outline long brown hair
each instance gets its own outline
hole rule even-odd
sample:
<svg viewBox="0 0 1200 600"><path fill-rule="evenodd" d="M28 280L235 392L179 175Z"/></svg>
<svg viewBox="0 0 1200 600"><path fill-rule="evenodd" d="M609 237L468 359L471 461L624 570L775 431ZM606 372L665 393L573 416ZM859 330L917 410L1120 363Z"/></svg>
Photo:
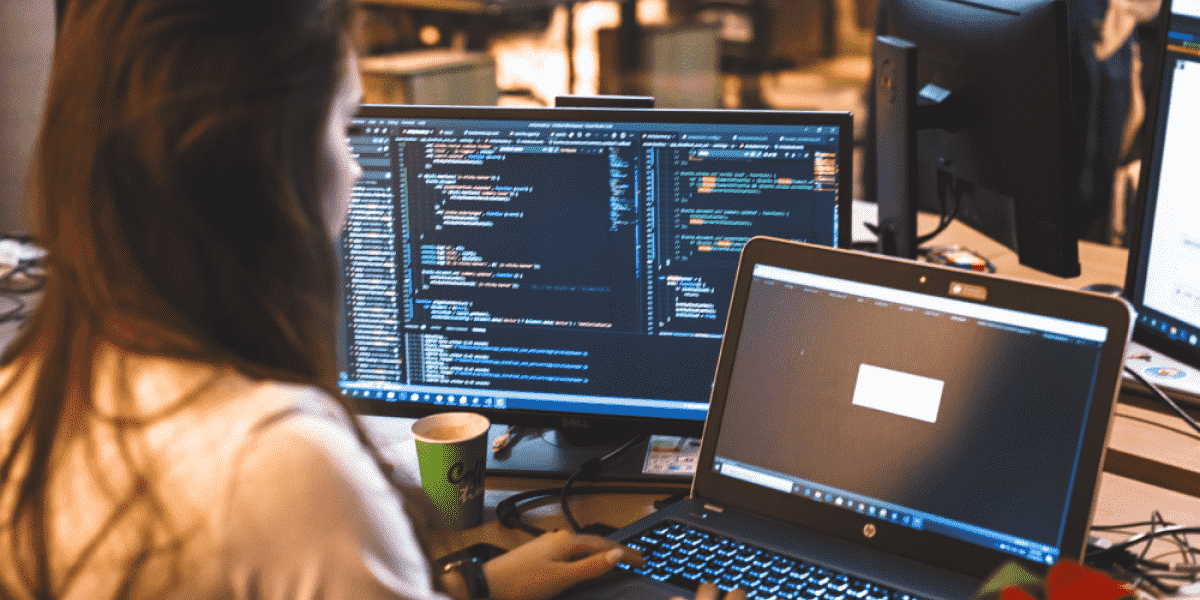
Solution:
<svg viewBox="0 0 1200 600"><path fill-rule="evenodd" d="M48 485L61 441L75 434L81 416L91 413L91 361L98 344L108 341L128 350L226 364L249 376L317 385L344 404L336 388L337 264L321 208L329 164L323 149L326 121L350 51L353 0L73 0L61 24L30 192L38 213L37 241L47 249L51 275L37 310L2 361L33 364L32 403L15 426L16 439L0 461L0 488L13 495L5 519L26 590L0 589L0 597L54 598L65 592L53 588L49 566ZM135 489L131 501L146 503L152 514L162 514L160 500ZM127 589L137 581L137 559L124 581ZM359 436L378 460L378 454L352 417ZM117 428L138 428L137 422L120 422Z"/></svg>

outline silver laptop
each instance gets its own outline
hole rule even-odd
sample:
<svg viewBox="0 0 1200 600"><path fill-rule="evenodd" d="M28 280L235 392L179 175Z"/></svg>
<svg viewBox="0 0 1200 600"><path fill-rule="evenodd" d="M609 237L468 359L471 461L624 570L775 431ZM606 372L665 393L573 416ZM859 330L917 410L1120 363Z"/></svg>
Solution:
<svg viewBox="0 0 1200 600"><path fill-rule="evenodd" d="M750 590L752 598L962 599L970 597L990 572L1010 560L1039 572L1059 559L1082 557L1132 315L1124 300L919 263L767 238L753 238L742 253L691 496L611 535L642 551L648 562L567 591L568 598L661 598L690 595L700 580Z"/></svg>
<svg viewBox="0 0 1200 600"><path fill-rule="evenodd" d="M1163 1L1159 23L1158 72L1147 74L1157 95L1149 97L1145 144L1124 293L1139 314L1127 365L1180 400L1200 406L1200 234L1195 225L1200 222L1200 202L1196 202L1196 189L1200 185L1195 138L1200 135L1200 2ZM1127 384L1142 387L1132 377Z"/></svg>

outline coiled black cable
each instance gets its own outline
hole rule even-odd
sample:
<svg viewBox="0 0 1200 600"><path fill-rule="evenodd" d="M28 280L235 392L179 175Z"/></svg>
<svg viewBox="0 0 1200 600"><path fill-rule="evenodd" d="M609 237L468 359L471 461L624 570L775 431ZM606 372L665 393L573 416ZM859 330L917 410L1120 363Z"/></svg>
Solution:
<svg viewBox="0 0 1200 600"><path fill-rule="evenodd" d="M499 503L496 508L497 520L507 528L520 530L535 536L543 534L546 530L526 523L522 520L521 503L538 499L559 496L563 493L563 488L547 488L522 492L509 497ZM630 494L651 495L658 494L682 498L688 493L688 488L660 486L582 486L572 488L567 491L567 495L606 494ZM587 531L586 527L580 529Z"/></svg>

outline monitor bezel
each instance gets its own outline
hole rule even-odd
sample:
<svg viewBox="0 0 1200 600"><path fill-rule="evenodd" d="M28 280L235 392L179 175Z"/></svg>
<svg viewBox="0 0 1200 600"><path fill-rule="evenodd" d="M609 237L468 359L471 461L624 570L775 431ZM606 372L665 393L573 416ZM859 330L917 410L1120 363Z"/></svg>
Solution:
<svg viewBox="0 0 1200 600"><path fill-rule="evenodd" d="M355 118L447 119L474 119L528 121L532 120L593 122L680 123L754 125L838 126L842 134L839 140L839 193L837 205L838 231L838 247L849 248L851 241L852 225L854 134L852 113L836 111L661 109L570 107L513 107L367 104L361 107ZM517 426L582 431L619 431L622 435L653 434L699 437L705 420L631 416L612 416L596 413L567 413L468 406L464 407L358 398L348 398L356 412L365 415L417 418L450 410L467 410L485 415L494 422Z"/></svg>
<svg viewBox="0 0 1200 600"><path fill-rule="evenodd" d="M1140 315L1147 307L1143 303L1149 256L1150 237L1153 231L1153 216L1157 208L1158 192L1151 198L1150 187L1157 187L1163 150L1161 143L1165 132L1165 123L1160 123L1162 99L1156 95L1147 99L1144 126L1148 129L1143 137L1143 151L1138 190L1135 196L1132 222L1129 228L1129 251L1123 295ZM1200 347L1192 346L1183 340L1176 340L1147 325L1136 322L1132 340L1186 364L1200 367ZM1167 76L1167 43L1172 15L1172 0L1164 0L1156 21L1157 37L1151 71L1150 89L1160 93Z"/></svg>

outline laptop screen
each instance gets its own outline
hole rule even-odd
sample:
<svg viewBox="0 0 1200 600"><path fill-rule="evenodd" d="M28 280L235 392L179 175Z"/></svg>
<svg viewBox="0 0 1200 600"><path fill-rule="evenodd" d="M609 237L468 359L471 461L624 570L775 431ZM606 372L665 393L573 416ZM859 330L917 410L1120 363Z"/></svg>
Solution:
<svg viewBox="0 0 1200 600"><path fill-rule="evenodd" d="M354 121L350 143L365 174L354 189L344 237L346 335L340 386L349 397L363 400L364 410L417 414L451 405L475 409L504 424L593 415L680 422L697 432L704 421L741 246L753 235L766 234L831 246L849 243L848 180L852 134L849 114L776 111L683 111L400 106L367 106Z"/></svg>
<svg viewBox="0 0 1200 600"><path fill-rule="evenodd" d="M714 470L722 475L919 530L935 533L1044 564L1054 563L1062 551L1064 530L1107 327L758 264L754 268L714 457Z"/></svg>
<svg viewBox="0 0 1200 600"><path fill-rule="evenodd" d="M1196 201L1196 189L1200 188L1200 172L1196 169L1200 156L1195 142L1200 136L1200 0L1177 0L1163 5L1171 9L1163 22L1166 29L1166 42L1156 106L1150 112L1158 117L1147 124L1153 143L1144 159L1141 214L1136 216L1141 226L1139 239L1131 240L1131 259L1127 276L1127 296L1138 312L1136 339L1185 362L1200 366L1200 233L1194 225L1200 221L1200 202Z"/></svg>

